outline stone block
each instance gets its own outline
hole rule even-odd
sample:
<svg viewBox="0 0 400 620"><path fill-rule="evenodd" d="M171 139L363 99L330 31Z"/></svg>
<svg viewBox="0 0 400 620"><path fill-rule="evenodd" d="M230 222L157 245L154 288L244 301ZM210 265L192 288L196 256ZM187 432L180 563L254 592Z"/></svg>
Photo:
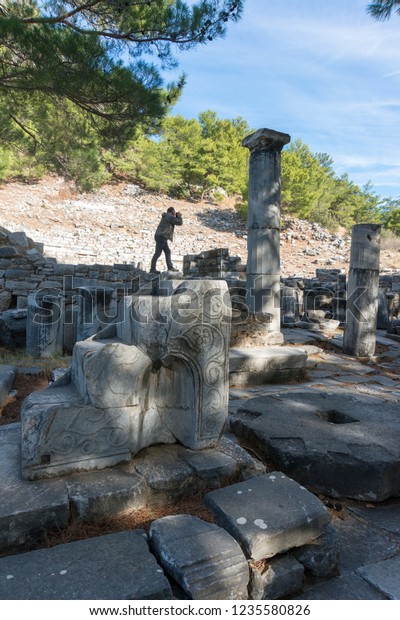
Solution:
<svg viewBox="0 0 400 620"><path fill-rule="evenodd" d="M13 258L19 255L19 254L16 248L12 246L3 246L1 247L0 248L0 258L3 259Z"/></svg>
<svg viewBox="0 0 400 620"><path fill-rule="evenodd" d="M326 507L314 496L303 487L280 472L274 472L214 491L205 496L205 503L214 513L217 523L228 531L241 545L247 557L256 560L272 557L295 547L299 547L309 543L320 536L331 519Z"/></svg>
<svg viewBox="0 0 400 620"><path fill-rule="evenodd" d="M63 481L59 480L52 481L28 482L21 478L20 467L20 424L10 424L0 427L0 547L1 551L13 550L44 537L46 529L66 527L69 517L69 502L66 487Z"/></svg>
<svg viewBox="0 0 400 620"><path fill-rule="evenodd" d="M251 576L250 581L249 592L251 600L274 600L284 598L288 598L301 591L303 583L304 569L302 565L292 557L283 555L258 564L251 562L250 567Z"/></svg>
<svg viewBox="0 0 400 620"><path fill-rule="evenodd" d="M144 531L136 530L107 535L0 559L0 599L5 600L158 600L173 599L170 586L162 570L149 550Z"/></svg>
<svg viewBox="0 0 400 620"><path fill-rule="evenodd" d="M231 421L231 429L238 435L249 440L289 476L317 491L335 497L347 497L367 501L382 501L390 497L400 496L400 445L398 439L400 424L397 405L382 399L372 402L370 397L361 395L353 396L335 394L334 400L330 394L298 392L262 397L249 400L240 408Z"/></svg>
<svg viewBox="0 0 400 620"><path fill-rule="evenodd" d="M267 348L257 348L239 349L231 348L229 356L229 380L231 385L240 386L259 384L301 380L305 375L307 355L304 350L292 347L271 347Z"/></svg>
<svg viewBox="0 0 400 620"><path fill-rule="evenodd" d="M20 231L18 232L12 232L8 234L8 238L10 243L13 245L28 249L29 248L29 244L28 239L24 231Z"/></svg>
<svg viewBox="0 0 400 620"><path fill-rule="evenodd" d="M292 555L302 564L308 573L316 577L325 578L331 577L338 574L340 559L340 548L338 532L331 523L322 535L316 539L310 544L291 551Z"/></svg>
<svg viewBox="0 0 400 620"><path fill-rule="evenodd" d="M21 410L22 471L24 478L32 480L45 477L57 476L76 471L85 471L112 466L131 459L130 447L131 437L130 414L128 408L102 409L85 404L71 384L61 388L56 384L32 394L24 400Z"/></svg>
<svg viewBox="0 0 400 620"><path fill-rule="evenodd" d="M63 350L63 298L60 292L54 289L50 289L49 291L43 290L28 295L27 308L27 325L26 348L28 353L35 356L46 357L50 357L57 354L62 354Z"/></svg>
<svg viewBox="0 0 400 620"><path fill-rule="evenodd" d="M186 462L185 457L185 451L182 447L174 445L175 446L163 446L151 447L141 452L129 465L123 466L123 469L128 472L136 472L145 479L146 483L153 491L169 495L175 498L187 494L195 487L195 481L192 469Z"/></svg>
<svg viewBox="0 0 400 620"><path fill-rule="evenodd" d="M249 577L249 571L247 562L237 542L223 529L190 515L179 515L166 517L153 521L150 529L150 542L161 564L164 568L193 600L240 600L247 599L247 589Z"/></svg>
<svg viewBox="0 0 400 620"><path fill-rule="evenodd" d="M187 451L186 460L188 464L192 467L198 477L206 482L217 481L217 482L229 477L233 476L236 470L236 462L229 456L216 450L209 450L195 451L191 452Z"/></svg>
<svg viewBox="0 0 400 620"><path fill-rule="evenodd" d="M117 319L94 337L76 344L73 354L70 389L55 385L51 393L28 399L22 408L23 440L23 470L26 477L59 475L76 470L97 469L125 461L144 447L158 443L180 443L191 449L204 449L216 446L224 428L228 413L228 356L231 310L227 283L203 281L184 282L171 280L171 294L165 296L135 295L122 298Z"/></svg>
<svg viewBox="0 0 400 620"><path fill-rule="evenodd" d="M137 475L115 469L76 475L72 475L65 479L69 498L79 519L84 522L93 522L114 517L125 512L137 510L142 508L148 503L148 488L143 478Z"/></svg>

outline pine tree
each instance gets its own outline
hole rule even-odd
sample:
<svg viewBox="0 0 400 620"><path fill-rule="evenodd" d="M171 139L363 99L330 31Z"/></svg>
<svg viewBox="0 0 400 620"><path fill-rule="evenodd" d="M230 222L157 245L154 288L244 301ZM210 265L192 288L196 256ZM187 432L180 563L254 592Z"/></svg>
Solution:
<svg viewBox="0 0 400 620"><path fill-rule="evenodd" d="M240 19L244 0L201 0L194 2L174 0L7 0L0 4L0 112L17 131L21 131L45 148L40 129L26 112L31 105L64 107L71 116L78 111L84 114L103 145L120 144L133 136L138 128L146 130L156 127L179 96L184 84L184 75L176 83L165 86L162 75L164 70L177 65L173 49L185 50L224 35L227 22Z"/></svg>
<svg viewBox="0 0 400 620"><path fill-rule="evenodd" d="M400 0L381 0L369 4L367 8L367 12L373 17L378 20L384 20L389 19L392 13L400 14Z"/></svg>

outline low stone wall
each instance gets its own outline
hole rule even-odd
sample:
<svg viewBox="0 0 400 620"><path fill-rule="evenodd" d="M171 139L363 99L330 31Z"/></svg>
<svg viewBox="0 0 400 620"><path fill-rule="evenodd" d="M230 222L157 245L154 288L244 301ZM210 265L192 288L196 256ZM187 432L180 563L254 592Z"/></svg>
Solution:
<svg viewBox="0 0 400 620"><path fill-rule="evenodd" d="M107 311L124 295L134 292L149 285L149 275L132 264L99 264L91 265L58 263L56 259L44 256L43 245L28 238L24 232L10 232L0 226L0 346L13 347L26 347L26 330L29 299L45 313L43 298L49 298L49 304L61 304L63 329L54 352L70 351L76 340L86 338L113 318L112 314L106 317ZM328 321L345 322L347 281L345 273L339 269L317 269L314 278L291 277L281 279L280 303L281 311L281 323L283 327L308 326L313 327ZM263 325L248 325L245 299L246 293L246 267L238 256L230 256L228 248L216 248L197 255L185 255L183 262L184 279L223 279L227 281L232 299L234 346L244 346L243 339L250 332L249 346L264 333ZM379 282L379 297L378 328L396 333L400 328L400 272L381 274ZM77 316L81 305L81 312L94 316L99 307L105 319L91 324L85 316L79 318L86 323L81 326ZM35 353L35 344L28 338L31 353Z"/></svg>

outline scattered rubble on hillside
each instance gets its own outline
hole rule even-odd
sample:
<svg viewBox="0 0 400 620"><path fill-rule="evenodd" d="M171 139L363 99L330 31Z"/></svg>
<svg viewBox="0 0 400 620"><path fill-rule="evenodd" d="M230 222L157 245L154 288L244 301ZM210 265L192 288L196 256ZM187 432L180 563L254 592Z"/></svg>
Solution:
<svg viewBox="0 0 400 620"><path fill-rule="evenodd" d="M246 263L247 247L246 225L235 210L234 200L226 200L221 204L202 202L178 201L163 195L150 193L133 184L122 183L106 186L93 193L79 194L60 178L48 177L35 184L13 182L0 185L0 224L11 231L23 231L36 242L43 243L45 255L66 263L104 264L125 263L139 265L148 270L154 247L154 232L161 215L170 205L183 213L184 226L177 230L172 248L174 263L179 267L185 254L198 254L208 249L228 247L231 255L241 256L242 263ZM292 218L284 218L281 236L281 270L284 277L296 275L313 277L316 268L329 268L348 269L350 238L329 232L316 224ZM381 270L394 269L398 266L398 251L382 252Z"/></svg>

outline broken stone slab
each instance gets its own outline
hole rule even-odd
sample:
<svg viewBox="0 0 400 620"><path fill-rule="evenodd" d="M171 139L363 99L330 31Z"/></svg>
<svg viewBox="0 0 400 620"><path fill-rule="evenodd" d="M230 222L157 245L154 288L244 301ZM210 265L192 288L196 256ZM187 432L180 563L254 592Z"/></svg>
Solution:
<svg viewBox="0 0 400 620"><path fill-rule="evenodd" d="M273 558L259 566L256 564L250 564L250 570L251 574L249 592L251 600L272 600L289 597L301 591L303 583L304 573L304 568L297 560L289 556L284 555L279 557Z"/></svg>
<svg viewBox="0 0 400 620"><path fill-rule="evenodd" d="M188 464L192 467L197 476L206 482L217 481L217 484L220 479L227 478L233 475L236 469L236 462L228 455L217 451L208 449L209 450L195 451L187 453L186 460Z"/></svg>
<svg viewBox="0 0 400 620"><path fill-rule="evenodd" d="M173 599L170 586L162 570L149 550L144 530L137 530L111 534L56 546L0 559L0 599L5 600L134 600L158 600Z"/></svg>
<svg viewBox="0 0 400 620"><path fill-rule="evenodd" d="M400 419L398 415L398 403L391 403L386 400L367 396L338 393L314 393L303 391L297 391L258 397L245 402L231 418L231 428L235 434L250 441L288 475L312 489L334 497L346 497L367 501L379 502L400 495L400 445L398 438L400 431Z"/></svg>
<svg viewBox="0 0 400 620"><path fill-rule="evenodd" d="M247 589L249 578L249 571L246 559L238 543L223 529L217 526L190 515L177 515L165 517L152 522L150 529L150 542L160 563L190 597L195 600L245 600L248 596Z"/></svg>
<svg viewBox="0 0 400 620"><path fill-rule="evenodd" d="M214 514L218 525L225 528L241 545L247 557L256 560L273 557L290 549L310 543L323 533L331 518L325 506L314 496L296 482L280 472L274 472L210 492L204 498L205 504Z"/></svg>
<svg viewBox="0 0 400 620"><path fill-rule="evenodd" d="M295 381L303 379L305 375L307 355L305 351L292 347L279 347L259 348L255 347L250 349L231 349L229 356L229 380L231 385L238 386L245 386L249 385L290 381Z"/></svg>
<svg viewBox="0 0 400 620"><path fill-rule="evenodd" d="M398 556L366 566L362 567L357 570L357 573L388 598L392 600L400 600L400 582L399 578L400 572L400 554Z"/></svg>
<svg viewBox="0 0 400 620"><path fill-rule="evenodd" d="M12 550L43 537L46 529L66 527L69 517L69 501L66 486L62 480L34 482L29 482L22 480L20 472L20 424L11 424L0 427L0 550Z"/></svg>
<svg viewBox="0 0 400 620"><path fill-rule="evenodd" d="M338 574L340 563L340 548L338 532L333 524L329 524L321 536L315 539L312 543L299 548L291 550L291 554L302 564L308 573L316 577L325 578L331 577Z"/></svg>
<svg viewBox="0 0 400 620"><path fill-rule="evenodd" d="M194 451L179 445L163 446L154 446L140 452L129 464L120 466L122 470L129 473L136 472L144 478L151 490L176 500L186 495L191 495L205 486L212 487L219 487L230 478L237 478L244 479L265 473L265 467L261 462L254 458L243 448L223 436L218 447L212 450Z"/></svg>
<svg viewBox="0 0 400 620"><path fill-rule="evenodd" d="M7 400L10 391L13 385L15 378L17 370L16 366L8 365L0 365L0 408L4 405Z"/></svg>
<svg viewBox="0 0 400 620"><path fill-rule="evenodd" d="M266 466L261 461L249 454L246 449L245 449L236 443L234 434L232 435L233 439L228 438L227 436L223 436L219 442L218 449L219 450L233 459L236 464L236 471L233 475L240 476L241 480L245 480L266 473Z"/></svg>
<svg viewBox="0 0 400 620"><path fill-rule="evenodd" d="M195 477L192 469L186 462L184 456L184 450L179 446L174 445L172 446L156 446L148 448L140 452L131 463L121 468L128 473L135 472L144 478L148 486L155 492L170 494L178 497L190 493L190 489L194 487L195 483Z"/></svg>

